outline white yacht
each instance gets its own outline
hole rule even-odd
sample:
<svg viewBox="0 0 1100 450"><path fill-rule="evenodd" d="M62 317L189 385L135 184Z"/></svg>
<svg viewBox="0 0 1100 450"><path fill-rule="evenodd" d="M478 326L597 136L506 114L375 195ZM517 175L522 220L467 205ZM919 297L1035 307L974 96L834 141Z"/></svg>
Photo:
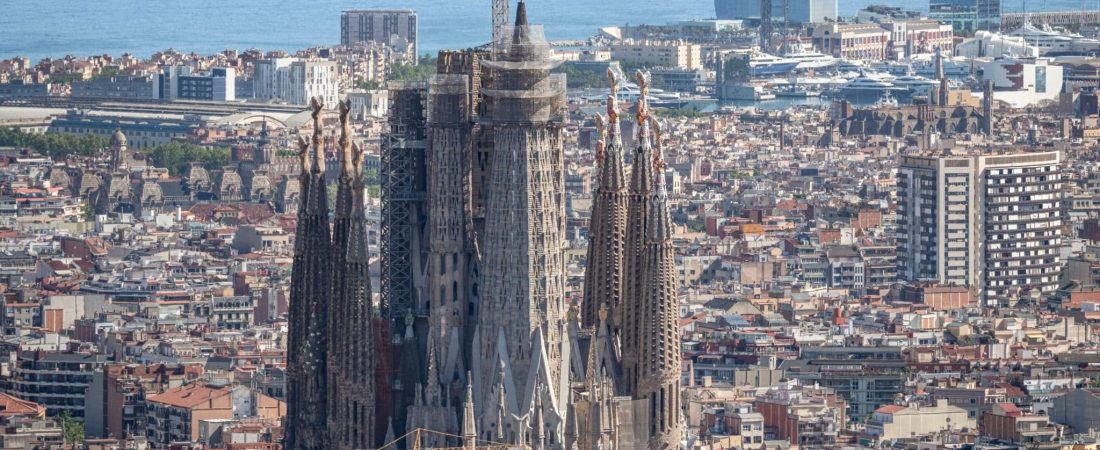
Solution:
<svg viewBox="0 0 1100 450"><path fill-rule="evenodd" d="M804 45L800 40L795 40L789 51L782 55L783 58L799 62L795 68L799 70L820 69L835 66L840 62L838 58L808 49Z"/></svg>
<svg viewBox="0 0 1100 450"><path fill-rule="evenodd" d="M628 102L633 102L638 100L641 95L639 87L634 82L623 82L619 87L618 98L623 101ZM682 98L680 94L674 92L670 93L658 88L650 88L647 98L651 100L673 100ZM601 100L607 97L603 96L596 96L595 100Z"/></svg>
<svg viewBox="0 0 1100 450"><path fill-rule="evenodd" d="M894 84L892 81L894 77L890 75L864 71L857 77L850 81L841 88L841 93L850 96L868 96L866 95L880 96L885 92L900 90L907 90Z"/></svg>
<svg viewBox="0 0 1100 450"><path fill-rule="evenodd" d="M935 65L933 60L929 59L914 59L904 61L884 61L872 66L876 70L898 76L914 74L929 78L935 77ZM945 76L955 78L957 78L969 76L971 68L967 62L948 57L944 57L943 62Z"/></svg>
<svg viewBox="0 0 1100 450"><path fill-rule="evenodd" d="M891 82L901 90L912 95L927 95L931 92L932 88L939 85L938 80L931 79L915 74L913 69L910 67L904 74L893 78Z"/></svg>
<svg viewBox="0 0 1100 450"><path fill-rule="evenodd" d="M792 59L782 58L759 51L753 51L750 56L749 64L752 76L756 76L779 75L788 73L795 69L800 63Z"/></svg>
<svg viewBox="0 0 1100 450"><path fill-rule="evenodd" d="M1006 34L1010 36L1020 37L1028 44L1038 48L1039 55L1044 56L1048 54L1057 55L1074 55L1091 54L1100 51L1100 40L1085 37L1081 35L1062 30L1056 30L1047 25L1040 28L1025 22L1022 27Z"/></svg>

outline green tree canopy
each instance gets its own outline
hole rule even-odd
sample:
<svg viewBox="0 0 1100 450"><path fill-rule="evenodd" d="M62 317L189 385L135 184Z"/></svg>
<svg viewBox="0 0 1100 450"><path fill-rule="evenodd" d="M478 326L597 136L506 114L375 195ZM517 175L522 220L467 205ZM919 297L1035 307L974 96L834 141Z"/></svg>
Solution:
<svg viewBox="0 0 1100 450"><path fill-rule="evenodd" d="M428 55L420 57L417 65L407 64L396 62L388 66L386 76L386 81L425 81L431 76L436 74L436 59Z"/></svg>
<svg viewBox="0 0 1100 450"><path fill-rule="evenodd" d="M63 159L69 155L90 156L109 144L109 140L105 137L89 134L83 136L70 134L39 134L27 133L12 127L1 127L0 132L0 146L9 146L30 148L44 155L56 160Z"/></svg>
<svg viewBox="0 0 1100 450"><path fill-rule="evenodd" d="M148 155L155 166L167 168L172 175L184 175L191 162L198 162L208 169L213 169L222 167L231 163L230 150L225 147L207 147L181 142L174 141L159 146L151 150Z"/></svg>

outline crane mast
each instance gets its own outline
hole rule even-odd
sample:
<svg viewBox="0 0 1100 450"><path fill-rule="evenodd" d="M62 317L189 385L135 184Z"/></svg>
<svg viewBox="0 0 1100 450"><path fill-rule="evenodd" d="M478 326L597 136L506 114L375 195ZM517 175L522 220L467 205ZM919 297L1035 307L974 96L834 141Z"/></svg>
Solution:
<svg viewBox="0 0 1100 450"><path fill-rule="evenodd" d="M492 0L492 31L492 45L494 52L499 43L503 42L505 30L509 22L509 0Z"/></svg>

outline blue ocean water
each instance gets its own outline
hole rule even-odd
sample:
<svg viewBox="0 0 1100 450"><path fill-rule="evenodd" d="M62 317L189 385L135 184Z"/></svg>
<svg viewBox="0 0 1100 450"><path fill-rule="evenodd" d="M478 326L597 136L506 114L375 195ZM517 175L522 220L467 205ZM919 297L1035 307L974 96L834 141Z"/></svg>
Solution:
<svg viewBox="0 0 1100 450"><path fill-rule="evenodd" d="M344 9L393 7L412 8L420 13L421 51L433 52L441 48L463 48L488 41L490 17L490 0L45 0L3 0L0 4L0 60L20 55L33 59L67 55L120 54L127 51L142 57L167 48L209 54L228 48L251 48L292 50L318 45L331 45L339 42L339 14ZM646 23L664 23L677 20L713 17L713 0L528 0L531 21L545 24L548 39L582 38L593 35L599 26ZM852 15L866 4L882 4L927 9L926 0L839 0L841 15ZM1100 7L1100 0L1030 0L1028 10L1068 10ZM1004 10L1021 10L1026 0L1004 0Z"/></svg>

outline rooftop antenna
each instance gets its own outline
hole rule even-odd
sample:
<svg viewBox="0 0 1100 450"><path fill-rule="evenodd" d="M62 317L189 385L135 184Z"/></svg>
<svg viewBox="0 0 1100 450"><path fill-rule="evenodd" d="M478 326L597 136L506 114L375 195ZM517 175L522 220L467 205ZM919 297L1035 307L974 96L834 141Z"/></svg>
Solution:
<svg viewBox="0 0 1100 450"><path fill-rule="evenodd" d="M496 46L504 40L504 33L509 21L509 0L492 0L492 46L494 51L498 50Z"/></svg>

